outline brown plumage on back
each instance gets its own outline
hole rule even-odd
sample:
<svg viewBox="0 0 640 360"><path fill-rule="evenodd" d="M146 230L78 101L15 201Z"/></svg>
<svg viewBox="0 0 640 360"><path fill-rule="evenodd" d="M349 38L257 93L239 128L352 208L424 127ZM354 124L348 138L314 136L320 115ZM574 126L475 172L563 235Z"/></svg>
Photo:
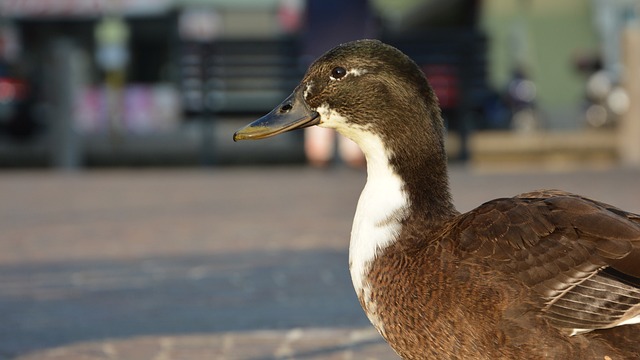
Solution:
<svg viewBox="0 0 640 360"><path fill-rule="evenodd" d="M556 190L543 190L490 201L465 214L458 213L451 202L443 141L443 126L435 95L417 66L401 52L378 41L364 40L342 45L330 51L313 64L293 94L269 114L237 132L233 139L259 139L297 128L316 125L335 129L356 142L367 157L367 182L358 203L351 236L349 263L353 282L359 301L372 323L400 356L406 359L640 359L640 216L576 195Z"/></svg>
<svg viewBox="0 0 640 360"><path fill-rule="evenodd" d="M397 242L385 249L374 262L369 276L373 287L382 290L369 301L378 305L370 310L364 302L365 311L374 311L384 325L384 335L404 359L446 358L461 359L605 359L627 359L640 357L640 325L617 326L640 315L639 263L637 253L640 246L640 218L636 215L569 193L548 190L523 194L516 197L490 201L467 213L456 216L436 227L407 223ZM419 349L420 344L430 344Z"/></svg>

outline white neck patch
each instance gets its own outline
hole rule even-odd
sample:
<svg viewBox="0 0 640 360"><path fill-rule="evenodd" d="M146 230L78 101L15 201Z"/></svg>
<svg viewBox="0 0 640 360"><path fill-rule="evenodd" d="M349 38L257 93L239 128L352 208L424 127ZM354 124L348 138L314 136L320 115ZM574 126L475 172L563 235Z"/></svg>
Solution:
<svg viewBox="0 0 640 360"><path fill-rule="evenodd" d="M350 264L350 270L354 287L359 295L364 287L368 286L366 276L370 270L370 266L380 252L397 239L401 229L401 221L408 208L408 200L403 189L404 183L396 173L388 166L388 162L376 163L374 159L367 158L367 170L368 174L367 181L359 199L352 228L349 252Z"/></svg>
<svg viewBox="0 0 640 360"><path fill-rule="evenodd" d="M349 252L351 277L356 292L359 296L368 285L366 277L372 262L381 251L396 240L401 228L401 221L409 206L409 202L404 189L404 183L389 164L390 155L379 136L372 132L365 126L356 126L348 123L346 118L324 104L315 110L322 116L320 126L335 129L343 135L355 141L364 153L367 160L367 181L359 199L352 228Z"/></svg>

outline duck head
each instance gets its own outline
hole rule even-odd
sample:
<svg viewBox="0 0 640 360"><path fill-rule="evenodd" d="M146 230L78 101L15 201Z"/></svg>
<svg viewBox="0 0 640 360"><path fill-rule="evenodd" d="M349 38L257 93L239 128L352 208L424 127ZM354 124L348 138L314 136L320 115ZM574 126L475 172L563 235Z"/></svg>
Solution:
<svg viewBox="0 0 640 360"><path fill-rule="evenodd" d="M439 144L443 126L437 101L423 73L411 59L395 48L376 40L360 40L340 45L329 51L314 62L292 94L268 114L234 133L234 140L259 139L270 137L288 131L315 125L334 129L356 142L366 152L366 141L373 135L383 138L387 142L402 142L402 147L411 146L414 139L429 135L435 139L429 139Z"/></svg>
<svg viewBox="0 0 640 360"><path fill-rule="evenodd" d="M259 139L270 137L291 130L315 125L336 130L357 143L365 155L369 174L384 172L401 178L402 188L409 193L410 202L414 207L441 202L443 207L450 208L450 201L443 136L444 128L437 100L422 71L411 59L396 48L376 40L359 40L340 45L327 52L311 65L300 83L289 97L268 114L234 133L234 140Z"/></svg>

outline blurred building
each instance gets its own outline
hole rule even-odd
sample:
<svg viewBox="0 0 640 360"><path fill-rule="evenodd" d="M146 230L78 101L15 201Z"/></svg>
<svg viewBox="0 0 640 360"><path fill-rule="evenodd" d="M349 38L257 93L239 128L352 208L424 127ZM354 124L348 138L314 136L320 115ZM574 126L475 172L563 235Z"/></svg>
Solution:
<svg viewBox="0 0 640 360"><path fill-rule="evenodd" d="M0 2L0 156L0 163L19 163L28 158L38 158L37 163L49 163L49 153L57 151L61 142L49 140L62 118L71 118L72 135L77 143L74 150L80 164L92 151L104 160L112 153L126 155L129 143L136 141L136 149L147 148L146 154L157 153L159 159L173 151L184 154L197 152L200 129L185 128L184 123L191 116L188 99L183 96L188 88L189 75L184 73L185 61L190 61L189 47L205 45L221 39L275 39L297 31L302 10L300 1L169 0L4 0ZM73 103L66 113L60 113L59 94L67 92ZM10 101L2 101L2 90L11 87L19 90ZM65 83L56 76L65 71L62 77L71 80ZM56 58L56 50L62 53L63 59ZM206 74L195 74L201 77L207 81Z"/></svg>

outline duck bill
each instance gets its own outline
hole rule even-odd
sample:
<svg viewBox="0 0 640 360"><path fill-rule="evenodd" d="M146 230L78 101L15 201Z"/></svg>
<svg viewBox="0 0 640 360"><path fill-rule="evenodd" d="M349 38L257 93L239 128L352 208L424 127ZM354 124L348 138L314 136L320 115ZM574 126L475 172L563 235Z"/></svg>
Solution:
<svg viewBox="0 0 640 360"><path fill-rule="evenodd" d="M235 132L233 137L234 141L243 140L256 140L271 137L291 130L303 128L318 124L320 120L319 114L309 108L304 99L301 89L299 87L279 105L266 115Z"/></svg>

